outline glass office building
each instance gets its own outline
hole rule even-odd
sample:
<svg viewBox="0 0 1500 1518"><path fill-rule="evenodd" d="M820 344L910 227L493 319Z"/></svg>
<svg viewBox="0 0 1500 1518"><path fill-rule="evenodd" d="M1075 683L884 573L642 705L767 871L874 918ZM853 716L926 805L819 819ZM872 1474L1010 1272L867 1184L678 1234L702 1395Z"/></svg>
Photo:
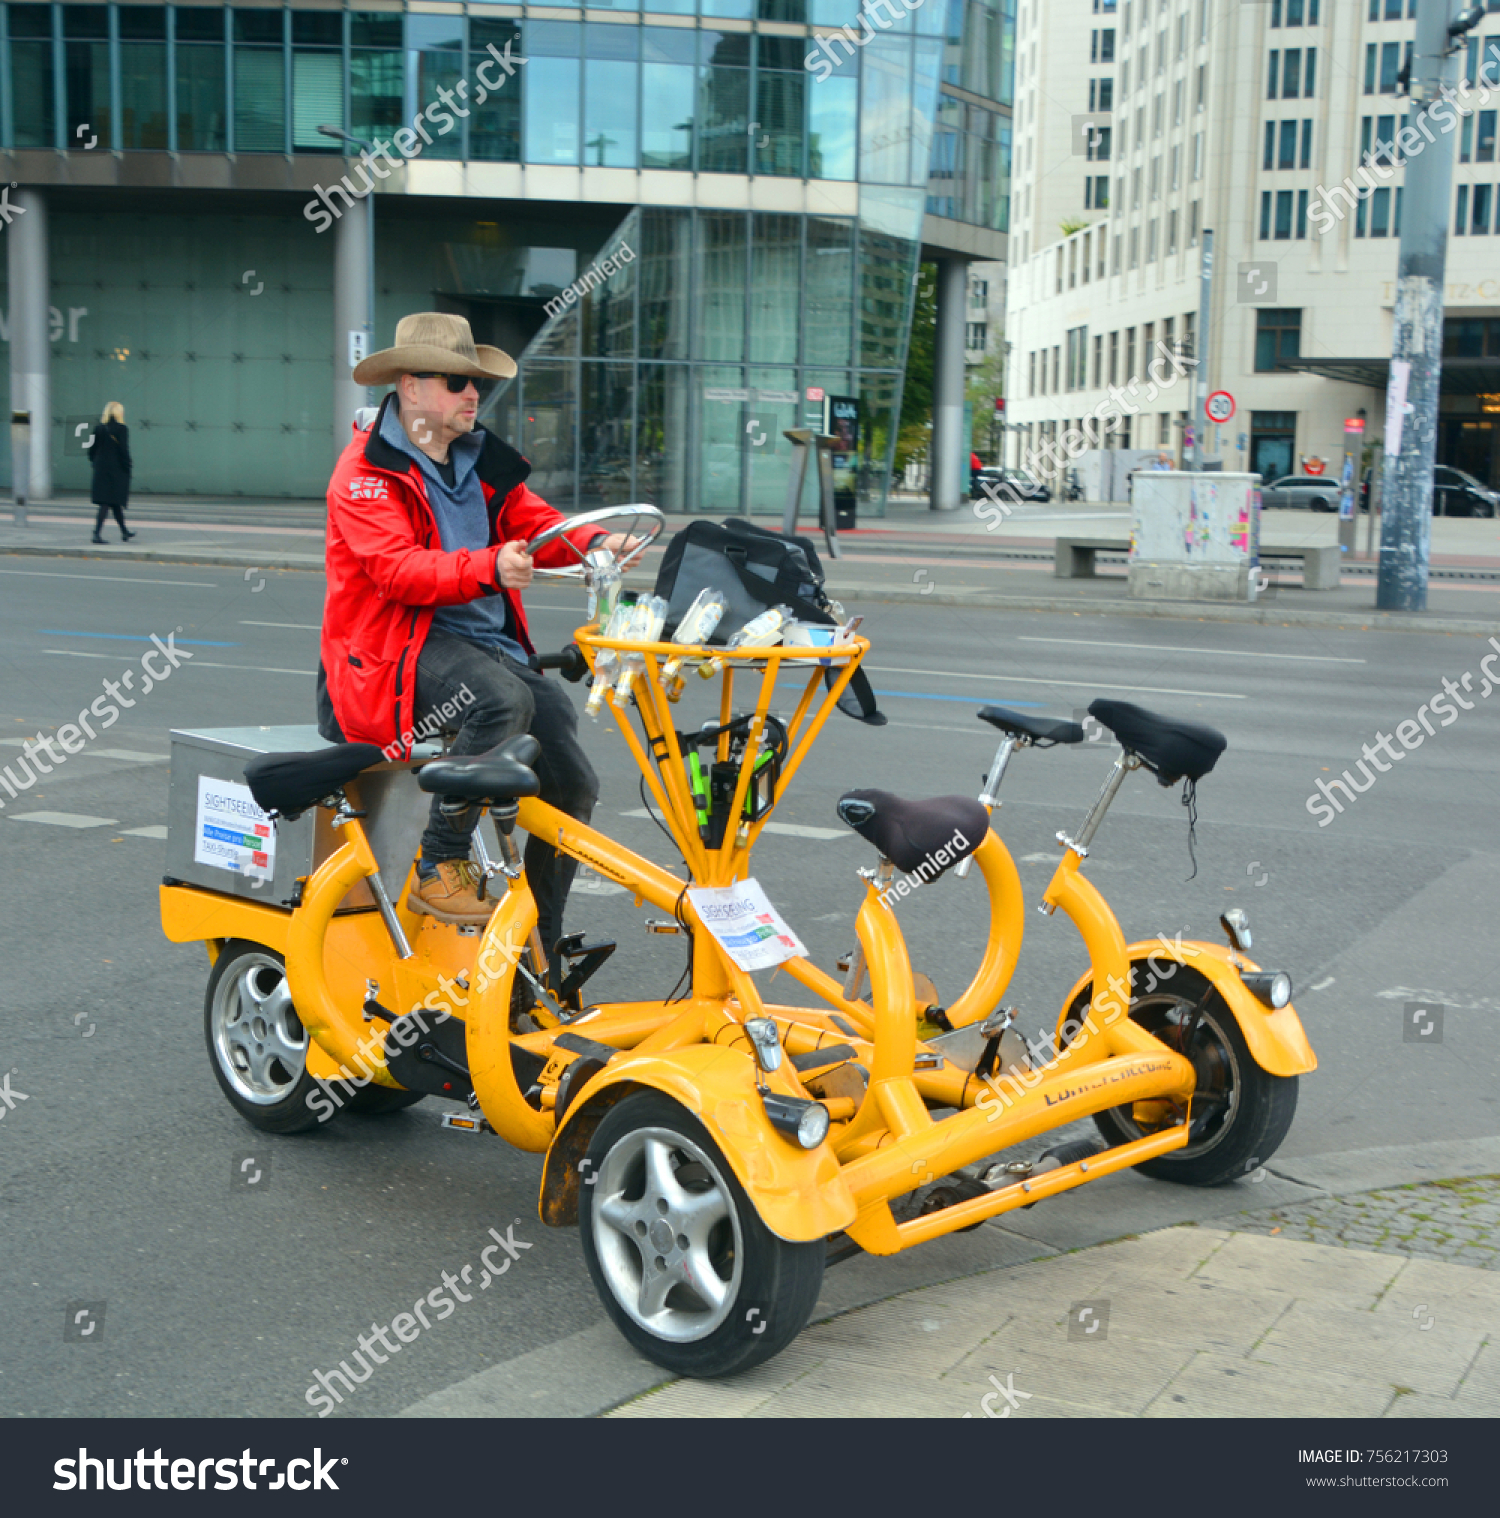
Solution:
<svg viewBox="0 0 1500 1518"><path fill-rule="evenodd" d="M860 398L862 508L880 511L887 486L918 258L953 248L966 257L1001 257L1008 196L1013 0L801 0L653 0L652 10L484 5L361 9L133 4L0 5L0 144L10 179L47 197L54 477L62 490L87 488L87 460L72 435L111 398L125 402L141 490L305 496L323 493L336 434L334 375L346 348L331 319L338 235L319 208L341 209L340 181L364 186L325 124L392 147L376 198L376 346L388 345L400 314L434 307L468 314L478 337L512 350L523 370L491 408L496 426L534 460L537 485L561 508L634 498L692 512L780 511L790 457L781 429L810 420L808 391ZM620 247L633 254L601 282L588 271Z"/></svg>

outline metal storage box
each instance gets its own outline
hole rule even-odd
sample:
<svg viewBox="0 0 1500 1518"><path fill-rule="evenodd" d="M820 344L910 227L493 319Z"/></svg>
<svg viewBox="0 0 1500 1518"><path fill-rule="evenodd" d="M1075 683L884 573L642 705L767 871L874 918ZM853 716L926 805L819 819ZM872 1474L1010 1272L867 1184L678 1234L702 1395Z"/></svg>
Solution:
<svg viewBox="0 0 1500 1518"><path fill-rule="evenodd" d="M255 805L244 782L244 764L257 754L316 750L330 746L311 724L172 730L166 876L181 883L274 906L288 906L298 877L307 876L340 845L326 809L311 809L295 821L272 822ZM394 900L404 886L425 825L431 798L417 788L410 760L379 765L363 773L357 783L360 806L370 814L364 824L387 890ZM347 896L340 910L375 907L363 881ZM418 744L414 759L434 758L441 750L437 744Z"/></svg>

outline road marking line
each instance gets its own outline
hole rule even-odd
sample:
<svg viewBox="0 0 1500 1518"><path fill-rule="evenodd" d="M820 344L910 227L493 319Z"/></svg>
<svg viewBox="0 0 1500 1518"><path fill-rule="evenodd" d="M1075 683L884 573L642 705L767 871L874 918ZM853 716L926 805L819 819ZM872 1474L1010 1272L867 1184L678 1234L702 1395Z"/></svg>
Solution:
<svg viewBox="0 0 1500 1518"><path fill-rule="evenodd" d="M26 571L11 569L0 569L0 575L7 575L27 577L45 577L123 583L138 585L149 584L197 588L219 588L217 582L185 582L144 578L42 571Z"/></svg>
<svg viewBox="0 0 1500 1518"><path fill-rule="evenodd" d="M237 670L248 672L278 673L313 678L316 672L307 670L254 666L249 666L211 661L204 661L195 657L191 665L184 665L179 667L209 668ZM118 655L92 653L74 650L42 649L43 654L102 659L118 659Z"/></svg>
<svg viewBox="0 0 1500 1518"><path fill-rule="evenodd" d="M1101 679L1085 682L989 674L972 674L963 672L866 665L868 672L924 675L932 677L991 681L995 685L1019 683L1036 684L1058 688L1072 688L1086 690L1110 689L1128 692L1188 696L1203 698L1244 700L1249 698L1244 694L1131 685Z"/></svg>
<svg viewBox="0 0 1500 1518"><path fill-rule="evenodd" d="M84 756L117 759L136 762L167 763L170 756L111 748L85 748L68 755L71 757ZM35 740L31 738L0 738L0 745L22 748Z"/></svg>
<svg viewBox="0 0 1500 1518"><path fill-rule="evenodd" d="M248 620L241 619L240 625L269 628L297 630L321 631L321 625L305 624L292 624L279 622Z"/></svg>
<svg viewBox="0 0 1500 1518"><path fill-rule="evenodd" d="M49 811L38 811L21 814L12 814L10 820L15 821L29 821L37 823L80 829L117 825L117 820L109 818Z"/></svg>
<svg viewBox="0 0 1500 1518"><path fill-rule="evenodd" d="M811 826L769 822L764 825L763 831L785 836L824 841L853 836L850 831L843 829L838 830ZM622 817L652 820L652 814L643 808L637 808L619 813Z"/></svg>
<svg viewBox="0 0 1500 1518"><path fill-rule="evenodd" d="M123 836L137 836L152 839L165 840L168 836L168 829L158 824L139 828L123 830Z"/></svg>
<svg viewBox="0 0 1500 1518"><path fill-rule="evenodd" d="M76 637L101 640L124 641L144 643L151 641L151 635L128 635L61 629L52 629L42 628L35 631L46 635ZM176 639L174 646L232 647L241 646L240 643L208 640Z"/></svg>
<svg viewBox="0 0 1500 1518"><path fill-rule="evenodd" d="M1366 659L1227 650L1121 642L1110 640L1083 640L1021 635L1015 641L1048 644L1064 644L1072 646L1104 647L1162 652L1219 655L1232 658L1255 657L1306 662L1330 662L1348 664L1366 664Z"/></svg>
<svg viewBox="0 0 1500 1518"><path fill-rule="evenodd" d="M991 704L987 698L966 698L959 696L934 693L881 690L872 690L876 696L956 702L974 705L995 704L1017 707L1040 709L1043 704L1011 700Z"/></svg>

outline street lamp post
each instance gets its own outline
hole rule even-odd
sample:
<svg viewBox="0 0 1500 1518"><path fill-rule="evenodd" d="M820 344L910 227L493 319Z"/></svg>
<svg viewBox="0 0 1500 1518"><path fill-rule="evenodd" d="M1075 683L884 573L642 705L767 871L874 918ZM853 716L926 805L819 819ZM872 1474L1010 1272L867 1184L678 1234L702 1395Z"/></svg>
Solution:
<svg viewBox="0 0 1500 1518"><path fill-rule="evenodd" d="M376 293L375 270L375 204L373 188L374 178L373 166L374 144L333 125L319 125L319 133L352 145L365 155L370 188L366 194L367 234L367 277L365 339L365 351L366 357L375 350L375 307ZM377 387L367 387L367 399L372 406L377 403Z"/></svg>
<svg viewBox="0 0 1500 1518"><path fill-rule="evenodd" d="M1435 446L1439 399L1447 237L1454 155L1449 133L1422 130L1454 71L1451 63L1463 46L1459 39L1484 19L1485 6L1472 4L1459 11L1460 0L1422 0L1418 6L1414 50L1408 65L1412 131L1421 130L1428 143L1407 157L1394 320L1394 341L1388 381L1382 526L1376 604L1382 610L1421 611L1427 607Z"/></svg>

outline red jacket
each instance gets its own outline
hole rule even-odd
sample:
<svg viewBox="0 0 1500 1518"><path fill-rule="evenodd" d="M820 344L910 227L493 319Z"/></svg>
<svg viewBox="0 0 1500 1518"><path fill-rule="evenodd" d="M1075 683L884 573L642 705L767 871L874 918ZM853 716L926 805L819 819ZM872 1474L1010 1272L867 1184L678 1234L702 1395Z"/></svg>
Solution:
<svg viewBox="0 0 1500 1518"><path fill-rule="evenodd" d="M357 431L337 462L327 493L326 596L321 639L320 679L345 740L378 744L402 759L411 756L416 666L435 608L498 593L508 597L521 643L532 652L520 594L500 587L494 557L503 542L530 538L563 517L524 484L532 466L515 449L486 432L477 469L490 515L490 550L445 552L417 461L380 437L380 424L391 395L368 433ZM577 559L559 539L536 556L542 567L564 567ZM582 549L606 534L597 527L571 535Z"/></svg>

